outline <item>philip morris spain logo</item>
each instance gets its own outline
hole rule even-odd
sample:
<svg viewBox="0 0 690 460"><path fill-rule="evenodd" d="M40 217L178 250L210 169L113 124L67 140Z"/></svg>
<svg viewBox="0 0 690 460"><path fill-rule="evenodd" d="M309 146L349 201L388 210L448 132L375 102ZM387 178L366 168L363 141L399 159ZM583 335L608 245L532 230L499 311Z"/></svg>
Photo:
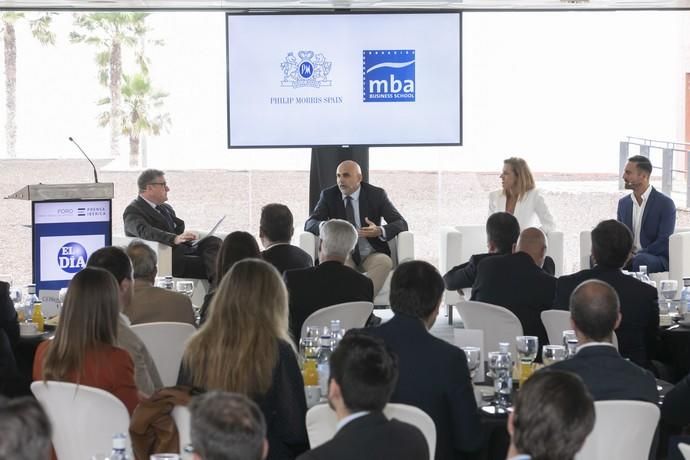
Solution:
<svg viewBox="0 0 690 460"><path fill-rule="evenodd" d="M332 62L326 60L325 56L321 53L317 54L313 51L309 50L300 50L295 57L294 52L289 52L284 61L280 64L283 72L283 79L281 82L281 87L290 87L294 88L307 87L311 87L318 88L322 86L331 86L332 81L327 78L331 70Z"/></svg>
<svg viewBox="0 0 690 460"><path fill-rule="evenodd" d="M415 102L415 50L363 50L363 102Z"/></svg>

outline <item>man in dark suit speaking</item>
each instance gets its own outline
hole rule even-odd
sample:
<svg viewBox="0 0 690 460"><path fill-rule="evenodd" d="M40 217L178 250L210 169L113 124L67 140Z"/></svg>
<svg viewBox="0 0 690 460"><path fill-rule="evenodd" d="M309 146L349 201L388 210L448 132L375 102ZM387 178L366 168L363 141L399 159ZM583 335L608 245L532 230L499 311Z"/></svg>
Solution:
<svg viewBox="0 0 690 460"><path fill-rule="evenodd" d="M676 208L672 199L654 189L649 182L652 171L652 165L648 158L639 155L629 158L625 168L623 177L626 189L630 189L634 192L618 201L617 220L626 225L633 234L634 241L633 250L634 255L629 266L635 272L639 271L639 267L646 265L649 273L662 272L667 271L669 267L669 237L674 231L676 219Z"/></svg>
<svg viewBox="0 0 690 460"><path fill-rule="evenodd" d="M382 411L388 402L395 387L398 376L396 357L387 349L382 340L355 332L349 332L330 356L330 376L327 395L330 407L335 411L338 423L334 437L325 443L301 455L297 460L429 460L429 450L425 437L417 427L400 421L395 418L388 420Z"/></svg>
<svg viewBox="0 0 690 460"><path fill-rule="evenodd" d="M336 173L337 184L322 191L318 202L305 224L305 230L319 236L321 222L335 218L349 221L358 231L359 240L346 263L367 274L374 282L374 296L380 291L392 267L390 252L387 241L396 237L399 233L408 229L408 224L389 199L385 191L381 188L362 182L362 175L360 167L356 162L348 160L339 164ZM381 219L385 220L386 224L381 226Z"/></svg>
<svg viewBox="0 0 690 460"><path fill-rule="evenodd" d="M137 181L139 196L128 205L123 214L125 233L128 236L136 237L165 244L173 247L173 276L180 277L206 279L213 283L216 257L222 241L215 237L206 237L195 246L188 245L199 237L193 232L185 231L185 222L177 217L173 208L167 203L169 190L162 170L149 169L142 172Z"/></svg>

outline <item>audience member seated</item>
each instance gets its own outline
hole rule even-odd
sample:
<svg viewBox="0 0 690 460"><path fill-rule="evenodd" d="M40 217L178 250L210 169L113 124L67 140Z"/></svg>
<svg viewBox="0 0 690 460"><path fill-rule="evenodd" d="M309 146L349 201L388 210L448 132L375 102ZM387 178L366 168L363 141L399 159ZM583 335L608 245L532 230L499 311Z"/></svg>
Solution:
<svg viewBox="0 0 690 460"><path fill-rule="evenodd" d="M690 424L690 373L676 384L674 388L669 391L665 396L663 405L661 407L661 419L668 424L680 427L684 427Z"/></svg>
<svg viewBox="0 0 690 460"><path fill-rule="evenodd" d="M672 199L656 190L650 183L650 178L652 171L652 164L647 157L639 155L629 158L624 170L623 178L626 189L632 190L631 194L620 199L618 203L617 220L623 223L633 233L633 256L626 268L638 272L640 266L647 266L648 273L663 272L669 270L669 237L674 233L676 218L676 208Z"/></svg>
<svg viewBox="0 0 690 460"><path fill-rule="evenodd" d="M17 315L9 291L10 286L7 282L0 281L0 327L6 334L10 344L14 349L19 339L19 327Z"/></svg>
<svg viewBox="0 0 690 460"><path fill-rule="evenodd" d="M244 394L256 401L266 418L269 447L268 459L293 459L308 448L305 422L306 404L303 382L294 348L288 330L287 292L278 272L273 266L262 260L246 259L235 263L222 280L210 306L208 321L187 341L178 382L209 390L219 390Z"/></svg>
<svg viewBox="0 0 690 460"><path fill-rule="evenodd" d="M393 274L390 293L391 307L395 315L391 320L377 327L362 329L367 333L382 338L386 344L398 357L399 380L389 402L409 404L420 408L433 419L437 430L437 438L435 460L448 460L462 458L469 452L477 451L482 446L482 436L474 393L464 351L436 337L429 332L437 317L444 290L443 278L431 264L421 261L410 261L399 265Z"/></svg>
<svg viewBox="0 0 690 460"><path fill-rule="evenodd" d="M651 360L654 355L659 325L659 312L657 291L654 287L625 274L621 270L630 256L633 243L632 233L625 225L615 220L606 220L599 223L591 232L592 250L592 258L595 264L594 268L582 270L577 273L560 277L558 281L555 307L567 310L572 292L582 282L591 279L598 279L611 285L619 297L622 318L616 332L620 354L637 364L648 369L652 369Z"/></svg>
<svg viewBox="0 0 690 460"><path fill-rule="evenodd" d="M187 323L196 326L192 304L189 296L154 286L157 270L157 257L155 251L143 242L134 240L127 246L127 254L132 261L134 278L133 294L131 303L125 308L124 313L133 324L157 322L176 322Z"/></svg>
<svg viewBox="0 0 690 460"><path fill-rule="evenodd" d="M125 234L131 237L136 237L161 243L172 247L172 266L173 276L186 278L208 279L212 286L215 280L215 262L221 242L216 236L204 237L195 247L189 243L198 240L198 235L189 231L185 231L185 224L183 220L178 218L172 206L166 202L168 198L167 194L170 189L167 184L164 172L156 169L147 169L141 173L137 180L139 195L126 208L123 215Z"/></svg>
<svg viewBox="0 0 690 460"><path fill-rule="evenodd" d="M372 279L345 265L345 261L357 242L358 237L355 229L348 221L334 219L323 223L320 232L319 259L320 265L304 269L287 271L284 275L285 282L289 293L290 323L290 330L293 337L298 341L303 323L312 313L324 307L347 302L360 301L373 302L374 290Z"/></svg>
<svg viewBox="0 0 690 460"><path fill-rule="evenodd" d="M587 437L593 429L595 421L595 410L592 398L580 379L576 376L567 372L554 371L537 373L528 379L517 394L516 401L508 420L508 429L511 439L508 455L508 460L573 460L584 444Z"/></svg>
<svg viewBox="0 0 690 460"><path fill-rule="evenodd" d="M243 231L236 231L227 235L223 241L222 245L218 254L216 271L219 282L233 265L237 261L247 258L261 258L260 250L258 244L252 235ZM204 323L209 314L208 310L215 293L216 288L212 286L210 292L206 294L200 312L200 325Z"/></svg>
<svg viewBox="0 0 690 460"><path fill-rule="evenodd" d="M541 355L541 346L548 343L547 335L540 316L542 311L551 309L556 288L556 278L546 273L541 269L546 253L546 238L543 232L535 227L522 230L514 254L492 257L485 260L480 264L472 291L471 299L504 307L514 313L520 321L525 335L537 336L539 340L539 358Z"/></svg>
<svg viewBox="0 0 690 460"><path fill-rule="evenodd" d="M111 273L118 283L120 312L117 324L117 345L129 353L134 363L134 374L137 387L144 395L149 396L156 390L163 386L161 379L155 364L146 346L131 328L129 319L121 312L127 309L132 301L132 294L134 281L131 262L123 249L115 246L102 248L92 253L87 262L87 267L94 267L101 268Z"/></svg>
<svg viewBox="0 0 690 460"><path fill-rule="evenodd" d="M268 453L268 443L266 439L266 424L264 416L258 406L244 395L217 391L213 391L194 397L189 406L191 414L191 442L194 448L193 460L212 460L221 459L244 460L264 460Z"/></svg>
<svg viewBox="0 0 690 460"><path fill-rule="evenodd" d="M520 233L520 229L517 220L512 214L505 212L496 212L487 219L486 226L488 253L472 255L468 262L459 265L454 267L443 276L446 289L451 290L460 290L472 287L475 280L479 263L484 259L493 255L502 255L509 254L513 252Z"/></svg>
<svg viewBox="0 0 690 460"><path fill-rule="evenodd" d="M53 340L42 342L37 349L33 366L33 377L35 381L46 380L71 382L102 389L111 393L122 401L131 415L139 401L137 389L134 378L134 365L130 354L117 345L118 331L119 298L117 281L110 273L102 269L87 267L75 275L71 281L61 312L60 320Z"/></svg>
<svg viewBox="0 0 690 460"><path fill-rule="evenodd" d="M51 424L41 405L33 398L25 397L11 400L0 398L0 450L0 460L46 460L50 458L51 435Z"/></svg>
<svg viewBox="0 0 690 460"><path fill-rule="evenodd" d="M396 358L386 347L381 339L357 333L348 333L335 350L329 359L330 373L328 392L329 405L335 410L338 423L335 436L329 441L300 456L298 460L423 460L429 458L429 450L425 437L417 427L394 419L388 420L383 412L397 383L398 373Z"/></svg>
<svg viewBox="0 0 690 460"><path fill-rule="evenodd" d="M621 321L620 302L615 290L608 284L599 280L588 280L579 285L572 293L570 300L571 323L578 339L577 354L570 359L554 364L545 369L558 369L572 372L580 376L595 400L635 400L646 401L656 404L658 400L658 393L654 376L647 370L623 358L612 344L612 334Z"/></svg>
<svg viewBox="0 0 690 460"><path fill-rule="evenodd" d="M310 255L299 247L290 244L294 231L293 216L289 208L283 204L271 203L262 208L260 220L259 236L262 244L265 249L261 254L262 258L276 267L282 275L286 270L294 269L307 268L314 265Z"/></svg>
<svg viewBox="0 0 690 460"><path fill-rule="evenodd" d="M343 219L349 222L356 228L359 239L345 264L367 274L372 280L374 285L374 292L377 296L388 277L393 266L388 241L393 239L401 232L408 230L407 222L394 206L383 189L362 181L362 172L358 163L347 159L339 164L336 171L336 184L321 191L319 200L305 224L304 230L319 236L323 222L332 219Z"/></svg>

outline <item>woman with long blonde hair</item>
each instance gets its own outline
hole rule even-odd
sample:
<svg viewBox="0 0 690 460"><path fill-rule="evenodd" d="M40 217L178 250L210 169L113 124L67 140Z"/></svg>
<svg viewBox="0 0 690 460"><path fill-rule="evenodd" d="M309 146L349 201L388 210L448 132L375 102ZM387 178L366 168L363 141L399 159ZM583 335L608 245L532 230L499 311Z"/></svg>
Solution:
<svg viewBox="0 0 690 460"><path fill-rule="evenodd" d="M293 344L288 332L288 312L287 291L277 270L266 262L256 259L246 259L235 263L222 279L210 305L207 320L186 345L178 383L191 385L208 390L220 390L245 394L256 401L263 411L267 424L267 436L269 443L268 459L292 459L308 448L305 422L306 404L303 383Z"/></svg>
<svg viewBox="0 0 690 460"><path fill-rule="evenodd" d="M33 379L70 382L102 389L111 393L123 402L131 414L139 401L137 390L134 379L134 364L128 352L116 346L119 309L118 285L113 275L103 269L95 268L85 268L74 276L67 291L54 339L40 344L35 355L33 369Z"/></svg>
<svg viewBox="0 0 690 460"><path fill-rule="evenodd" d="M501 189L492 191L489 196L489 215L498 212L507 212L514 215L518 221L521 230L531 227L541 227L546 233L555 230L555 222L540 191L535 186L535 182L529 167L523 158L512 157L505 160L502 172L500 176L502 183Z"/></svg>

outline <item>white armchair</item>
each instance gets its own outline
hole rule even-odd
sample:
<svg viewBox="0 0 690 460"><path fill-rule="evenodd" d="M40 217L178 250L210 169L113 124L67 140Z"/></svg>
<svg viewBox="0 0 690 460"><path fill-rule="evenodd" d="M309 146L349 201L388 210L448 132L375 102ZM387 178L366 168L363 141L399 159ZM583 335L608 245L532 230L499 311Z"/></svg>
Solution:
<svg viewBox="0 0 690 460"><path fill-rule="evenodd" d="M658 283L660 280L669 279L674 279L678 281L678 290L676 297L680 296L680 292L683 288L683 277L690 277L690 228L677 228L675 232L669 237L669 272L651 273L650 278ZM591 230L580 231L580 269L586 269L590 267L591 243Z"/></svg>
<svg viewBox="0 0 690 460"><path fill-rule="evenodd" d="M410 260L414 260L414 234L408 230L400 233L394 238L388 241L391 252L391 257L394 269L399 264ZM319 238L310 232L301 232L299 236L299 247L305 251L316 261L318 256L318 250ZM386 280L381 290L375 298L373 302L375 306L389 306L390 282L392 275L392 270Z"/></svg>
<svg viewBox="0 0 690 460"><path fill-rule="evenodd" d="M486 253L488 249L485 225L465 225L453 227L441 227L440 234L440 259L439 268L442 275L454 267L466 262L475 254ZM563 273L564 261L564 243L563 232L555 231L547 234L548 244L547 253L555 262L555 276L559 276ZM445 303L448 307L449 324L452 324L452 306L463 300L456 291L445 290ZM465 289L465 299L469 299L469 289Z"/></svg>

